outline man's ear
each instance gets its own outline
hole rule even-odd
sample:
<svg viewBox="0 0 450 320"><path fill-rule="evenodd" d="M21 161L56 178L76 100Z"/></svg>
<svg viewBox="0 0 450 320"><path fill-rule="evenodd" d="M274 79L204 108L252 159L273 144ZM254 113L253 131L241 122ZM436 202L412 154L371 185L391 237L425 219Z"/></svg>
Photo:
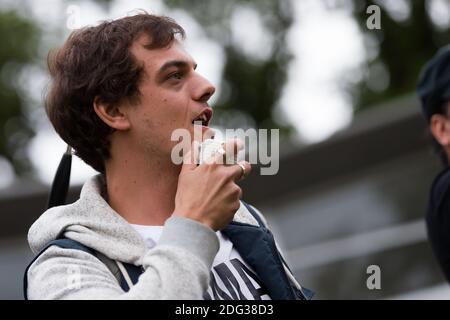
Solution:
<svg viewBox="0 0 450 320"><path fill-rule="evenodd" d="M432 134L437 141L437 142L443 146L450 146L450 119L448 119L445 115L439 114L433 114L430 120L430 129Z"/></svg>
<svg viewBox="0 0 450 320"><path fill-rule="evenodd" d="M96 113L100 118L104 122L109 126L117 130L128 130L130 127L130 123L127 114L122 110L127 106L121 106L103 103L100 98L96 96L93 103L94 109Z"/></svg>

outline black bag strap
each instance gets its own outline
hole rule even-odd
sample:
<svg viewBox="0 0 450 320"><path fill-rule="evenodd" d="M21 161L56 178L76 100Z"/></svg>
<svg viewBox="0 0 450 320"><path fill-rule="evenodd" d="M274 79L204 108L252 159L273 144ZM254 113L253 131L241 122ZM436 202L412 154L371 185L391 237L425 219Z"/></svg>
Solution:
<svg viewBox="0 0 450 320"><path fill-rule="evenodd" d="M61 239L56 239L47 243L44 247L33 259L28 265L25 270L24 274L23 283L23 289L24 299L28 300L27 292L28 282L28 271L30 267L37 259L40 256L50 247L55 245L61 248L68 249L73 249L82 251L92 255L96 257L103 263L104 263L117 280L123 290L127 292L130 288L124 276L115 261L107 257L103 254L74 240L66 238L59 238ZM145 270L141 267L126 263L122 263L126 271L133 284L137 283L139 277Z"/></svg>
<svg viewBox="0 0 450 320"><path fill-rule="evenodd" d="M72 150L70 146L67 146L66 152L63 155L61 159L53 180L50 193L48 199L47 208L49 208L66 204L66 199L69 187L71 171L72 159Z"/></svg>
<svg viewBox="0 0 450 320"><path fill-rule="evenodd" d="M30 267L38 258L40 256L50 247L54 245L63 248L67 248L80 250L95 256L95 252L91 249L71 239L64 238L62 239L56 239L47 243L44 247L33 259L26 268L24 272L23 284L23 288L24 300L28 300L27 292L28 282L28 271Z"/></svg>

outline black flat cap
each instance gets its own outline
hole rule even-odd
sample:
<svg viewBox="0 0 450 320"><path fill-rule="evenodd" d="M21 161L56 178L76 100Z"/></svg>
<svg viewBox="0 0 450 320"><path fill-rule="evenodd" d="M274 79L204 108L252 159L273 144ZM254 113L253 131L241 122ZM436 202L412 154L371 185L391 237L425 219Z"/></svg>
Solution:
<svg viewBox="0 0 450 320"><path fill-rule="evenodd" d="M422 110L425 118L429 121L432 115L439 112L440 107L447 101L450 101L450 45L447 45L439 50L435 56L426 64L422 70L417 87L417 93L422 103Z"/></svg>

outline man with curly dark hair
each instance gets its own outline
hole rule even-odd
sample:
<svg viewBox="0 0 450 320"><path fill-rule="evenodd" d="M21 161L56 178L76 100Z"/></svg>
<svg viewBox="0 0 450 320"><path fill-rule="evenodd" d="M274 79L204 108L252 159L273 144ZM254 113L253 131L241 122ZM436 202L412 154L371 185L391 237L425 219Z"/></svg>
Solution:
<svg viewBox="0 0 450 320"><path fill-rule="evenodd" d="M85 183L78 201L72 204L50 208L30 228L28 236L31 249L37 254L25 273L24 297L32 299L302 299L310 298L310 292L298 284L280 253L262 215L253 207L239 200L242 192L236 182L246 176L251 168L248 161L226 166L220 160L224 155L219 152L211 161L197 165L196 152L200 141L189 141L190 151L184 153L182 165L172 162L172 151L177 142L170 139L176 129L185 129L194 136L195 122L200 120L202 133L211 134L208 125L213 113L208 101L215 91L215 87L196 71L197 64L182 46L184 29L170 18L142 13L74 31L61 48L49 56L49 68L52 80L46 101L47 114L56 131L78 156L100 173ZM225 150L237 150L238 141L228 141Z"/></svg>

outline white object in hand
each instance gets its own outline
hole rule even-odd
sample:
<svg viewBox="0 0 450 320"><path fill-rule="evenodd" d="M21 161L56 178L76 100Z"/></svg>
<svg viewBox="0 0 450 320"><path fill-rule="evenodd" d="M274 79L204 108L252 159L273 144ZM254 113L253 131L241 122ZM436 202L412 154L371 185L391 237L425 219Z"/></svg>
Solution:
<svg viewBox="0 0 450 320"><path fill-rule="evenodd" d="M205 160L210 159L212 162L212 158L218 153L224 154L225 152L222 141L213 139L206 139L200 146L199 163L201 164L205 162Z"/></svg>

